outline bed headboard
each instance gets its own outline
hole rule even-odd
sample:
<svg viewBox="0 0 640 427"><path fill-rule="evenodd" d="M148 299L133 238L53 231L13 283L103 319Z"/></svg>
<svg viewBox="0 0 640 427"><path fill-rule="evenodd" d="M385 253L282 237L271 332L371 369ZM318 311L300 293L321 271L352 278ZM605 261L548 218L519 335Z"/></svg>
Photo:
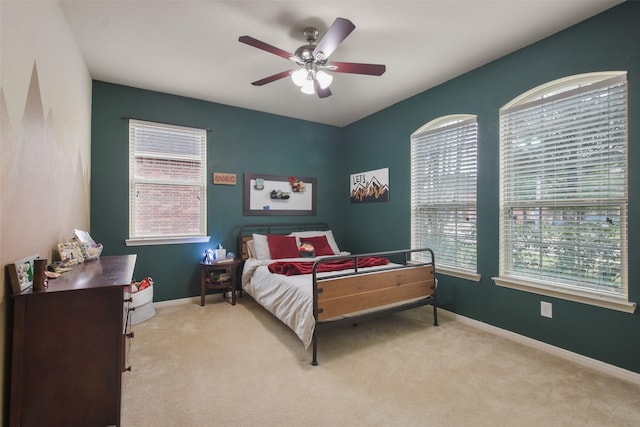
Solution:
<svg viewBox="0 0 640 427"><path fill-rule="evenodd" d="M241 257L242 261L248 258L246 243L247 241L252 239L252 234L287 234L298 231L325 231L330 229L327 223L317 222L311 223L284 223L262 224L247 224L240 227L238 238L238 246L240 249Z"/></svg>

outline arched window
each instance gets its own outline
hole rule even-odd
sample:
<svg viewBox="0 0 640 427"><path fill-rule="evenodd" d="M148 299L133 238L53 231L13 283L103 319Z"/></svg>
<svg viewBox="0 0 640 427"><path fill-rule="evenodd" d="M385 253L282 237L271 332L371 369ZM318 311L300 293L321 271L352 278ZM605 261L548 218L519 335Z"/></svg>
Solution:
<svg viewBox="0 0 640 427"><path fill-rule="evenodd" d="M626 72L584 74L558 80L534 89L515 99L500 110L500 271L496 283L540 293L628 311L636 306L628 303L627 284L627 89Z"/></svg>
<svg viewBox="0 0 640 427"><path fill-rule="evenodd" d="M411 242L412 248L430 248L434 251L439 271L444 273L479 281L477 270L476 197L477 191L477 121L474 115L451 115L439 118L428 123L412 134L411 139Z"/></svg>

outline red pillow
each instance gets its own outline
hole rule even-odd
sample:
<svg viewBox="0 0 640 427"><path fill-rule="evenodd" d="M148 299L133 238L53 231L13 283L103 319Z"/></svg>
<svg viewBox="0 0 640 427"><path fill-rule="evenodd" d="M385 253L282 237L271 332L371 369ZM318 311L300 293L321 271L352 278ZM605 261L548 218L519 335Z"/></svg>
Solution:
<svg viewBox="0 0 640 427"><path fill-rule="evenodd" d="M310 243L314 247L316 256L320 256L329 255L331 256L335 254L331 248L325 235L319 235L321 236L305 237L300 237L300 243Z"/></svg>
<svg viewBox="0 0 640 427"><path fill-rule="evenodd" d="M278 235L267 234L267 240L271 259L290 258L295 258L299 257L297 242L294 236Z"/></svg>

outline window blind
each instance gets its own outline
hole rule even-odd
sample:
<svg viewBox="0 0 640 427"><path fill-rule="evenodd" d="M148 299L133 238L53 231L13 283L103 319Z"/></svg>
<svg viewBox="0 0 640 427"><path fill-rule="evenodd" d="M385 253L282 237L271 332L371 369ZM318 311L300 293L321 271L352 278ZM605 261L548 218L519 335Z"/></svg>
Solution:
<svg viewBox="0 0 640 427"><path fill-rule="evenodd" d="M454 116L447 116L446 125L439 125L443 120L435 120L411 136L411 244L414 249L428 247L434 250L438 264L475 273L477 269L476 195L477 191L477 124L475 116L458 119Z"/></svg>
<svg viewBox="0 0 640 427"><path fill-rule="evenodd" d="M570 291L627 298L627 87L625 74L566 90L551 85L546 96L502 109L500 113L500 208L501 234L500 276L536 281L544 286L553 285ZM571 80L563 79L562 85L571 87Z"/></svg>
<svg viewBox="0 0 640 427"><path fill-rule="evenodd" d="M206 236L206 130L141 121L132 119L129 123L130 165L129 175L130 187L130 238L148 238L198 236Z"/></svg>

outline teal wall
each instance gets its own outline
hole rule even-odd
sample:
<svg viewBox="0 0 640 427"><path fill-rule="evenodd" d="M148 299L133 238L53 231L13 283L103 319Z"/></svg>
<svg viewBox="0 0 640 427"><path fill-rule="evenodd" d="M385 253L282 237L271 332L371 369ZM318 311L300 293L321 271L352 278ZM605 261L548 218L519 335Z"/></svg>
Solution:
<svg viewBox="0 0 640 427"><path fill-rule="evenodd" d="M342 129L222 105L94 81L93 96L91 210L91 234L105 245L105 254L138 253L136 277L152 276L156 281L155 302L199 295L197 263L206 245L193 244L137 247L126 247L124 241L128 236L128 153L127 122L122 116L212 129L209 140L209 176L215 171L237 173L239 184L233 187L208 185L208 227L214 243L220 240L235 250L235 234L240 225L249 222L326 221L334 228L339 245L354 252L398 249L410 246L409 137L418 127L444 114L477 114L479 127L478 267L483 279L478 283L439 274L439 298L443 308L486 323L640 373L640 314L629 314L499 287L490 278L498 274L498 109L518 95L538 85L565 76L593 71L628 70L629 90L629 157L630 161L629 248L629 292L631 301L640 301L640 263L634 262L640 246L640 170L633 168L633 162L640 157L640 24L640 3L626 2L578 25L408 99ZM316 217L242 217L242 176L244 172L316 177L318 181L318 212ZM349 174L386 167L390 169L390 201L386 203L349 204ZM540 300L553 302L553 319L540 317Z"/></svg>
<svg viewBox="0 0 640 427"><path fill-rule="evenodd" d="M628 70L629 92L629 258L629 293L631 301L640 302L640 263L636 262L640 247L640 170L633 167L640 155L640 11L640 2L627 2L555 35L390 107L343 129L348 159L348 173L384 167L390 167L390 202L379 206L346 204L347 243L359 251L404 248L410 245L410 163L410 135L425 123L444 115L464 113L478 115L478 269L483 279L478 283L443 275L439 276L439 299L443 307L456 313L640 373L640 316L499 287L490 279L498 274L499 230L498 218L499 150L498 109L520 94L543 83L574 74L599 71ZM540 317L540 300L553 302L553 319Z"/></svg>
<svg viewBox="0 0 640 427"><path fill-rule="evenodd" d="M346 167L343 156L339 155L342 149L339 128L207 102L96 81L94 80L92 121L91 234L95 240L104 244L104 255L137 253L135 276L137 280L149 275L155 280L154 301L161 301L199 295L199 265L204 249L222 241L224 247L237 253L236 243L238 228L245 223L323 221L331 224L338 242L342 240L342 222L344 207L340 202L340 195L334 191L344 179ZM125 117L211 129L208 136L208 201L207 212L208 232L211 237L210 244L181 244L127 247L124 242L128 237L128 121ZM275 175L313 177L317 179L317 211L315 216L243 216L243 176L244 172ZM238 181L236 186L212 185L211 180L213 172L235 173Z"/></svg>

